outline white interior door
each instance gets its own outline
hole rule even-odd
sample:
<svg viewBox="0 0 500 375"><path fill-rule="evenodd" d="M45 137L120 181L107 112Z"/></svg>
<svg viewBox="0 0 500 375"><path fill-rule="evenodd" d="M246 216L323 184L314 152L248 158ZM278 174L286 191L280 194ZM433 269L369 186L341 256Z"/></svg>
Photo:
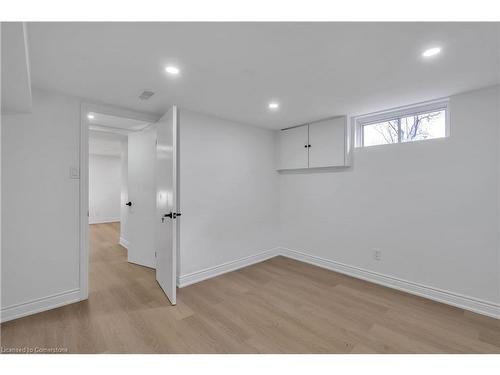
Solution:
<svg viewBox="0 0 500 375"><path fill-rule="evenodd" d="M172 304L176 304L177 255L178 249L180 215L178 201L178 118L178 112L175 105L157 122L156 172L157 196L157 233L156 279Z"/></svg>
<svg viewBox="0 0 500 375"><path fill-rule="evenodd" d="M128 261L137 264L153 268L156 266L155 257L155 249L156 245L155 240L156 196L156 172L155 168L156 158L156 129L150 128L140 132L130 134L128 138L128 198L130 206L128 208L128 221L127 225L128 231L128 247Z"/></svg>

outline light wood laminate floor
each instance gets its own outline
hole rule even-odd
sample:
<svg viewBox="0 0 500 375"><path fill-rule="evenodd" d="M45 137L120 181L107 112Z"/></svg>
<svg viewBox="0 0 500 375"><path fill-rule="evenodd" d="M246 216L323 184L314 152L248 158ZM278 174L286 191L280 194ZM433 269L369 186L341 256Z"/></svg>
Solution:
<svg viewBox="0 0 500 375"><path fill-rule="evenodd" d="M279 257L178 290L178 306L172 307L155 281L154 270L127 263L125 249L118 244L119 224L99 224L91 226L91 251L89 300L1 324L1 343L3 348L22 347L63 347L74 353L322 353L500 353L500 321L349 277L333 272L285 258Z"/></svg>

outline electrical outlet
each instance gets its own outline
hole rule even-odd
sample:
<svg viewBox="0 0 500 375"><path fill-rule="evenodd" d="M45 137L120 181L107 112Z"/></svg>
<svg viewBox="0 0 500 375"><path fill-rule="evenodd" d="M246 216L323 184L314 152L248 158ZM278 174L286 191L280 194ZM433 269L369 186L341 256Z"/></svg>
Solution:
<svg viewBox="0 0 500 375"><path fill-rule="evenodd" d="M377 248L373 249L373 259L377 261L380 261L382 257L382 253L380 249L375 249Z"/></svg>

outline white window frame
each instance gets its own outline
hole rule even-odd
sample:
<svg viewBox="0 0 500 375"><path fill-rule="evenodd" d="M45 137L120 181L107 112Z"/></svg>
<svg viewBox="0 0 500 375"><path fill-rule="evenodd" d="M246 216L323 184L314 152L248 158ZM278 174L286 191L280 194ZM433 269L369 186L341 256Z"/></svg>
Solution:
<svg viewBox="0 0 500 375"><path fill-rule="evenodd" d="M447 98L396 108L368 114L354 117L353 121L355 132L355 147L358 148L378 146L385 146L390 144L384 144L369 146L364 146L363 133L364 126L371 125L377 123L393 120L397 118L401 118L432 112L445 110L445 137L450 137L450 122L449 99ZM416 140L418 141L404 142L405 143L410 143L424 141L422 140ZM391 143L394 144L398 144L403 142Z"/></svg>

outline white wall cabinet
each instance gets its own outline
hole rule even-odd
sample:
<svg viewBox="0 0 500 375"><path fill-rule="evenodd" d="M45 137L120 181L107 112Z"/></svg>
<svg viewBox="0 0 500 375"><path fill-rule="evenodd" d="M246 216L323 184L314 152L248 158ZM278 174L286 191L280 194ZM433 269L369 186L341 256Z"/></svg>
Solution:
<svg viewBox="0 0 500 375"><path fill-rule="evenodd" d="M345 117L341 117L313 123L308 126L309 130L309 168L337 166L345 166L346 150L345 151L346 135Z"/></svg>
<svg viewBox="0 0 500 375"><path fill-rule="evenodd" d="M308 126L306 125L280 131L279 136L279 154L278 169L297 169L308 168Z"/></svg>
<svg viewBox="0 0 500 375"><path fill-rule="evenodd" d="M324 120L292 128L281 130L278 136L278 141L279 145L277 166L278 170L333 167L343 167L349 165L349 143L347 127L347 118L344 116Z"/></svg>

